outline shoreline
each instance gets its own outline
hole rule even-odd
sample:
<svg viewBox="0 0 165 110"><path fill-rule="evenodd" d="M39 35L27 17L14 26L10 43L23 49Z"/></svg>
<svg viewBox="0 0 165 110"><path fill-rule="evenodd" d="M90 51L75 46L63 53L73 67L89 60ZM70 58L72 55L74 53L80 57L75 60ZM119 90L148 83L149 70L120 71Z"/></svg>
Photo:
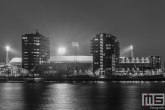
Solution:
<svg viewBox="0 0 165 110"><path fill-rule="evenodd" d="M76 82L91 81L165 81L165 77L151 78L98 78L94 77L82 78L73 78L63 77L61 78L35 78L35 81L32 80L32 78L12 78L2 79L1 77L0 82L1 83L39 83L54 82L72 82L76 81Z"/></svg>

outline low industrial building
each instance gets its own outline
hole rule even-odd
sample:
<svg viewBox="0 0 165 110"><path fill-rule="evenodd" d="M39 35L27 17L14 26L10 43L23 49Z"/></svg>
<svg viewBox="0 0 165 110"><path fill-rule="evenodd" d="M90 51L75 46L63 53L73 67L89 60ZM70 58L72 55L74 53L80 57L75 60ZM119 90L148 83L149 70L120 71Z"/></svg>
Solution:
<svg viewBox="0 0 165 110"><path fill-rule="evenodd" d="M162 68L161 57L159 56L150 56L148 57L120 57L120 61L118 65L116 66L116 70L115 75L132 75L136 76L151 75L160 75L162 72Z"/></svg>
<svg viewBox="0 0 165 110"><path fill-rule="evenodd" d="M35 68L31 69L31 71L29 71L25 69L21 69L22 59L23 58L13 58L10 62L11 68L13 69L12 72L13 75L25 75L31 72L44 76L66 76L64 75L71 76L84 75L97 76L106 75L106 74L99 71L97 71L93 72L93 56L77 56L76 61L76 63L74 59L75 56L51 56L50 59L50 61L41 65L36 65ZM116 71L111 75L120 75L118 76L129 75L139 76L148 75L158 75L162 73L163 66L162 65L160 56L150 56L148 57L120 57L118 66L117 64L116 67Z"/></svg>

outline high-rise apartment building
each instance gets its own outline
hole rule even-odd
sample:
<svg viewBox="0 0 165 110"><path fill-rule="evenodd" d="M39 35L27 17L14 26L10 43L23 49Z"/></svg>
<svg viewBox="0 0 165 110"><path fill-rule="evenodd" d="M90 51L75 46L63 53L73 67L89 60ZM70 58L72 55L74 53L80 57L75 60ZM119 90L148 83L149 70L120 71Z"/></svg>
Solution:
<svg viewBox="0 0 165 110"><path fill-rule="evenodd" d="M22 35L22 68L27 69L33 69L35 65L41 65L45 62L47 62L50 58L50 41L48 37L43 36L43 35L38 33L37 31L36 34L28 34Z"/></svg>
<svg viewBox="0 0 165 110"><path fill-rule="evenodd" d="M110 76L111 74L115 73L116 66L119 62L120 52L119 42L117 38L114 36L110 34L100 33L102 34L97 34L93 40L91 40L91 51L92 49L91 53L93 54L93 72L99 72L101 74Z"/></svg>

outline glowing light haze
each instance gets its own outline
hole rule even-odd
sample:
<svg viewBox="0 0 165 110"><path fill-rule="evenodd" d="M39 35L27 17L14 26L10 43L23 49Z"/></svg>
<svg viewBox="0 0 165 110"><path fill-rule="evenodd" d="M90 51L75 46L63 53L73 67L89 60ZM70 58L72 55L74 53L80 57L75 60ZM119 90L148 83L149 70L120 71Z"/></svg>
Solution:
<svg viewBox="0 0 165 110"><path fill-rule="evenodd" d="M9 51L10 47L9 49L9 46L6 46L6 50Z"/></svg>
<svg viewBox="0 0 165 110"><path fill-rule="evenodd" d="M74 53L71 43L75 41L79 42L78 55L86 55L84 56L92 55L90 52L90 46L91 40L96 34L101 33L106 33L111 34L117 37L120 43L121 55L126 56L128 53L130 56L130 52L126 52L128 46L133 45L135 50L134 53L136 56L140 56L159 55L163 57L165 56L165 51L162 51L162 47L165 47L165 33L164 29L165 25L165 0L0 0L0 14L1 12L0 23L0 62L4 61L6 49L3 48L8 44L14 50L13 54L10 49L10 58L17 57L21 57L21 36L25 34L35 33L35 31L37 28L39 33L50 38L50 46L51 56L58 55L58 51L54 49L61 45L67 48L67 53L64 55L73 55Z"/></svg>
<svg viewBox="0 0 165 110"><path fill-rule="evenodd" d="M133 46L131 44L131 49L133 49Z"/></svg>
<svg viewBox="0 0 165 110"><path fill-rule="evenodd" d="M58 50L59 55L60 54L64 54L66 51L67 50L63 47L60 47Z"/></svg>
<svg viewBox="0 0 165 110"><path fill-rule="evenodd" d="M130 57L130 53L133 48L133 45L130 45L124 48L122 48L122 50L120 52L121 56L124 57Z"/></svg>

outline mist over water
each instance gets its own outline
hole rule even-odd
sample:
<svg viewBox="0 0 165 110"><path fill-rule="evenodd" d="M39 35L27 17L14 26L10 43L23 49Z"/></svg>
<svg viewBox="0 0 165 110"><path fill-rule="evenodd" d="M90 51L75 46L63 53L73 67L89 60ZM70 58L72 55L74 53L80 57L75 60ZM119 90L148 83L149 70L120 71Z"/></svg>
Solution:
<svg viewBox="0 0 165 110"><path fill-rule="evenodd" d="M90 82L81 82L49 83L35 83L29 84L31 83L0 83L0 110L149 110L149 107L143 107L142 104L142 93L165 93L165 82L152 82L144 81L146 82L134 81L107 82L101 81L92 81Z"/></svg>

